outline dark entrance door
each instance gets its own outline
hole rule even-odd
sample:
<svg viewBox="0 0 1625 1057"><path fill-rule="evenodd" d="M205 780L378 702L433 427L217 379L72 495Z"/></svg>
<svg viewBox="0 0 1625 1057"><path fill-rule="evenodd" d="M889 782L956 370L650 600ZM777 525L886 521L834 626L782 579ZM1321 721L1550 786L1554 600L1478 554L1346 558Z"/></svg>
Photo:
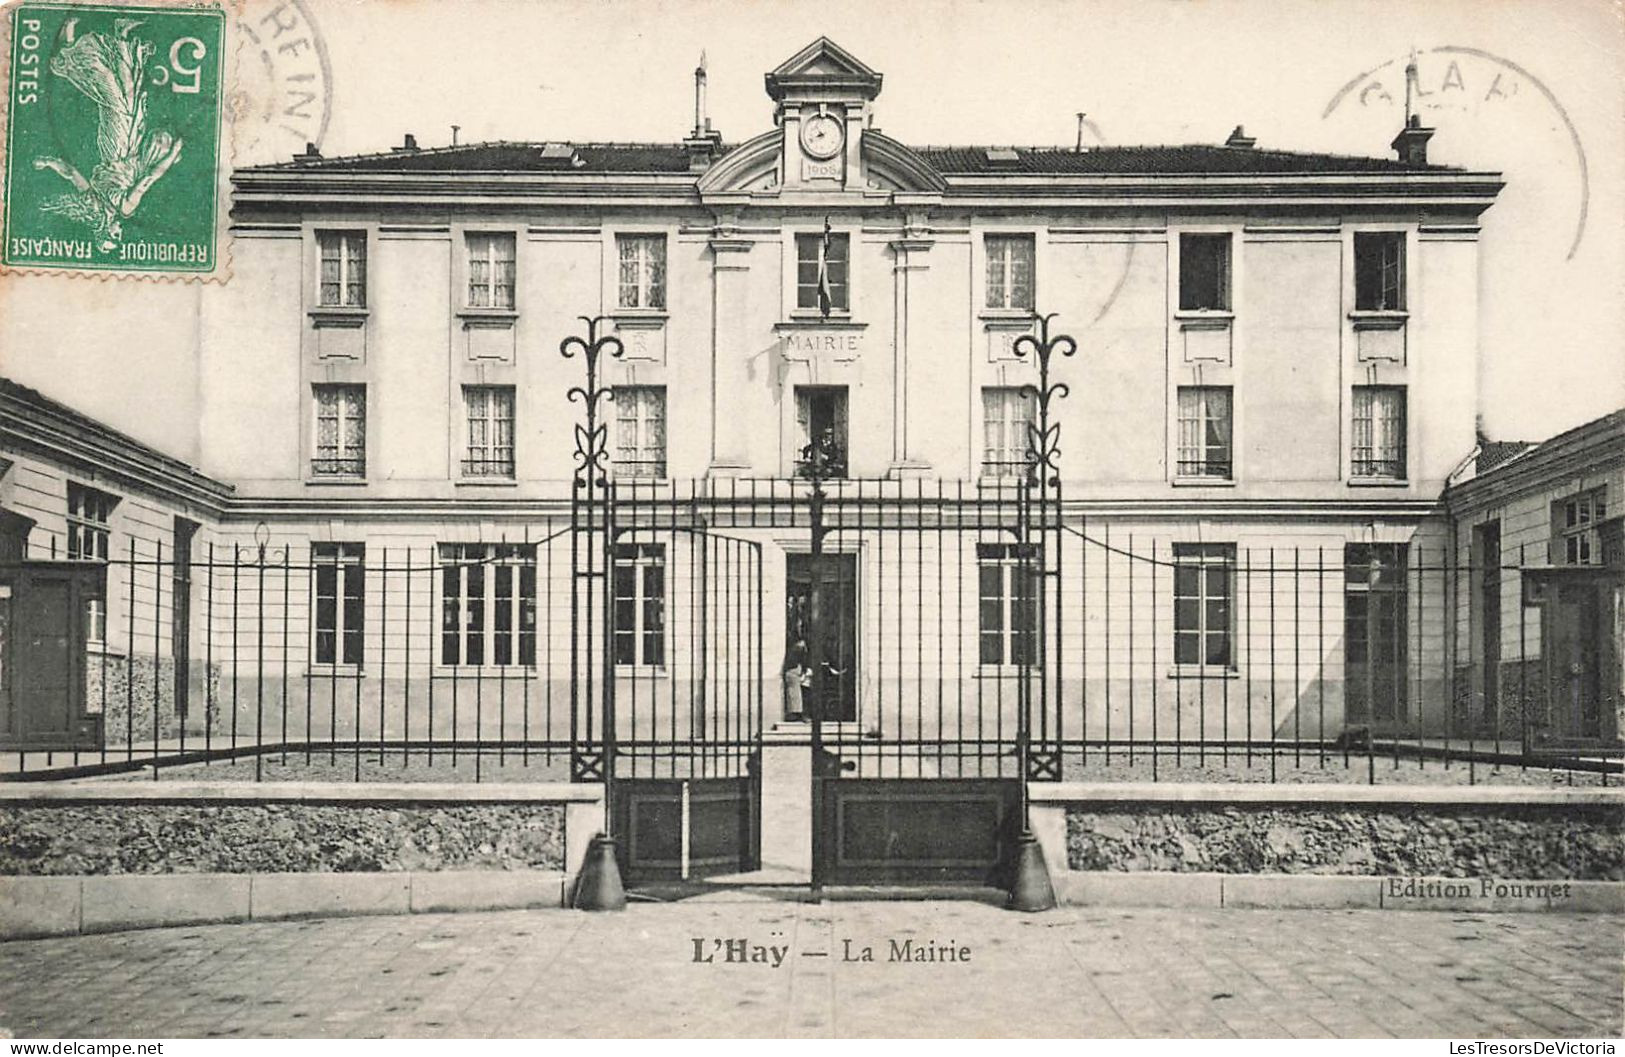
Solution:
<svg viewBox="0 0 1625 1057"><path fill-rule="evenodd" d="M813 622L819 622L824 656L807 658L816 673L803 705L826 722L855 721L857 693L857 555L846 553L821 554L822 586L819 611L813 610L811 554L787 554L786 619L786 650L798 641L811 644Z"/></svg>
<svg viewBox="0 0 1625 1057"><path fill-rule="evenodd" d="M88 599L101 596L101 569L61 563L26 563L0 570L0 736L9 747L42 749L93 748L100 745L99 717L85 716L85 616Z"/></svg>
<svg viewBox="0 0 1625 1057"><path fill-rule="evenodd" d="M1598 584L1581 580L1558 586L1555 600L1547 608L1550 631L1551 653L1548 663L1548 691L1551 696L1554 733L1564 741L1594 741L1601 737L1599 645L1601 626Z"/></svg>

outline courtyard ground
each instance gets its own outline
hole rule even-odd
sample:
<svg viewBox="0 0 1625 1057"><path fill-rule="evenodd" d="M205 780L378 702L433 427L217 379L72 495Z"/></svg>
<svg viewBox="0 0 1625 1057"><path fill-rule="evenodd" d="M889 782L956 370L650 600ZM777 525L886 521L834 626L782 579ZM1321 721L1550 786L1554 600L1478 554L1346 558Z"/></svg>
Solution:
<svg viewBox="0 0 1625 1057"><path fill-rule="evenodd" d="M801 902L754 893L725 892L674 903L636 902L622 914L539 911L339 919L178 928L0 944L0 1028L17 1037L813 1036L1618 1037L1622 1030L1622 920L1598 915L1066 908L1029 917L976 901Z"/></svg>

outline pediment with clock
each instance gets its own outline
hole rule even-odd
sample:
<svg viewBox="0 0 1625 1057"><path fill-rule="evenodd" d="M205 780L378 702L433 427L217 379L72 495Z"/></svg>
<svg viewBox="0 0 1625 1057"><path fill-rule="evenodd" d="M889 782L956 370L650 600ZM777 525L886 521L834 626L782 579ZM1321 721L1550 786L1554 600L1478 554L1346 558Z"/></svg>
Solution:
<svg viewBox="0 0 1625 1057"><path fill-rule="evenodd" d="M766 88L775 105L775 129L748 140L715 162L698 180L702 196L789 196L843 193L873 196L895 193L941 193L945 182L920 155L870 127L883 77L829 39L822 36L765 76Z"/></svg>

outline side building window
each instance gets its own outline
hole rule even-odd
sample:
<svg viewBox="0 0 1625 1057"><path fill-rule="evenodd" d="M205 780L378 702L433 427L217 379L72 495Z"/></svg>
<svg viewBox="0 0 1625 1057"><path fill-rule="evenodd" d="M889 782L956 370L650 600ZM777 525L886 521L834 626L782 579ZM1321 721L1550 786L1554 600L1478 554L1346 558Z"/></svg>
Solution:
<svg viewBox="0 0 1625 1057"><path fill-rule="evenodd" d="M1176 543L1173 548L1174 628L1174 660L1176 665L1233 668L1234 604L1236 546L1229 543Z"/></svg>
<svg viewBox="0 0 1625 1057"><path fill-rule="evenodd" d="M1552 563L1567 565L1595 565L1603 562L1599 525L1607 518L1605 489L1596 489L1555 502L1552 507Z"/></svg>
<svg viewBox="0 0 1625 1057"><path fill-rule="evenodd" d="M981 473L984 477L1009 479L1023 477L1028 466L1027 452L1030 441L1029 431L1036 418L1036 394L1021 387L983 387L984 437Z"/></svg>
<svg viewBox="0 0 1625 1057"><path fill-rule="evenodd" d="M364 545L359 543L316 543L312 548L315 607L313 628L312 659L315 664L361 666L363 656L365 608Z"/></svg>
<svg viewBox="0 0 1625 1057"><path fill-rule="evenodd" d="M107 562L111 555L110 537L112 513L118 501L117 497L97 489L70 481L67 486L67 556L69 560ZM85 641L94 644L105 644L107 640L107 608L105 598L91 598L86 601L85 624Z"/></svg>
<svg viewBox="0 0 1625 1057"><path fill-rule="evenodd" d="M978 543L979 662L983 665L1028 665L1036 663L1038 647L1038 605L1037 580L1041 565L1040 551L1031 545Z"/></svg>
<svg viewBox="0 0 1625 1057"><path fill-rule="evenodd" d="M613 588L614 653L616 665L661 667L665 664L666 556L664 544L620 544L616 546Z"/></svg>
<svg viewBox="0 0 1625 1057"><path fill-rule="evenodd" d="M1232 476L1232 388L1227 386L1206 386L1202 387L1180 387L1178 391L1178 432L1177 475L1183 477L1205 477L1229 480Z"/></svg>
<svg viewBox="0 0 1625 1057"><path fill-rule="evenodd" d="M1353 390L1353 427L1351 461L1351 474L1357 478L1403 480L1407 473L1406 432L1406 389L1402 386L1356 386Z"/></svg>
<svg viewBox="0 0 1625 1057"><path fill-rule="evenodd" d="M1030 235L987 235L985 242L987 262L985 306L990 309L1012 309L1031 310L1035 304L1034 281L1035 239Z"/></svg>
<svg viewBox="0 0 1625 1057"><path fill-rule="evenodd" d="M827 232L816 234L796 234L797 276L797 308L803 310L846 312L850 310L849 271L849 235Z"/></svg>
<svg viewBox="0 0 1625 1057"><path fill-rule="evenodd" d="M1181 311L1228 311L1231 307L1231 237L1228 233L1214 234L1185 233L1180 235L1179 286L1178 306Z"/></svg>
<svg viewBox="0 0 1625 1057"><path fill-rule="evenodd" d="M1354 237L1355 289L1356 309L1362 311L1403 311L1405 307L1405 236L1403 232L1356 232Z"/></svg>
<svg viewBox="0 0 1625 1057"><path fill-rule="evenodd" d="M657 310L666 308L666 272L667 254L666 237L662 235L622 235L617 237L619 262L618 285L618 307L625 309L646 309Z"/></svg>
<svg viewBox="0 0 1625 1057"><path fill-rule="evenodd" d="M515 307L516 263L515 248L515 236L511 233L469 233L466 237L468 276L467 306L473 308L490 308L510 310Z"/></svg>
<svg viewBox="0 0 1625 1057"><path fill-rule="evenodd" d="M313 388L315 431L314 453L310 473L315 477L364 477L366 473L366 386L359 384L315 384Z"/></svg>
<svg viewBox="0 0 1625 1057"><path fill-rule="evenodd" d="M367 303L367 236L365 231L322 231L317 234L319 258L318 304L324 307L364 308Z"/></svg>
<svg viewBox="0 0 1625 1057"><path fill-rule="evenodd" d="M534 666L536 656L537 577L535 544L444 544L439 547L441 592L440 663L446 666Z"/></svg>
<svg viewBox="0 0 1625 1057"><path fill-rule="evenodd" d="M666 390L664 386L621 386L613 389L613 407L616 420L616 428L613 469L618 478L641 479L664 479L667 473L666 416Z"/></svg>
<svg viewBox="0 0 1625 1057"><path fill-rule="evenodd" d="M515 474L515 391L513 386L465 386L463 390L468 438L462 465L463 476L477 478L513 478Z"/></svg>

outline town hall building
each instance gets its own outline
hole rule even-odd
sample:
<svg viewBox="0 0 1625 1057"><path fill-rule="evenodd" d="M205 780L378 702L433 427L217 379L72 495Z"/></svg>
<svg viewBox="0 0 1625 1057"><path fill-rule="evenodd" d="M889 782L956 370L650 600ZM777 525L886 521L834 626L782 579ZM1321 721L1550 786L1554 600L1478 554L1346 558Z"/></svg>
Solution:
<svg viewBox="0 0 1625 1057"><path fill-rule="evenodd" d="M882 74L823 37L767 73L761 128L735 142L711 127L697 70L694 128L674 143L489 142L326 157L315 151L232 174L232 279L200 300L197 465L183 465L73 412L73 393L6 386L1 500L15 557L102 568L47 607L84 654L50 707L21 705L18 660L8 655L6 740L88 754L265 744L378 745L380 753L527 746L580 781L601 778L606 743L618 778L759 778L778 744L815 771L890 779L1056 777L1159 746L1220 753L1478 736L1498 709L1459 706L1452 659L1468 608L1450 572L1461 556L1440 495L1475 446L1480 218L1502 188L1499 176L1429 162L1429 130L1410 120L1383 157L1292 152L1235 130L1212 144L1092 147L911 146L883 132Z"/></svg>

